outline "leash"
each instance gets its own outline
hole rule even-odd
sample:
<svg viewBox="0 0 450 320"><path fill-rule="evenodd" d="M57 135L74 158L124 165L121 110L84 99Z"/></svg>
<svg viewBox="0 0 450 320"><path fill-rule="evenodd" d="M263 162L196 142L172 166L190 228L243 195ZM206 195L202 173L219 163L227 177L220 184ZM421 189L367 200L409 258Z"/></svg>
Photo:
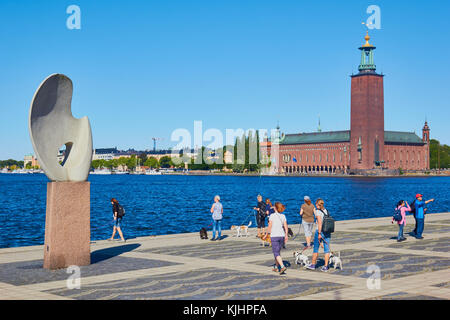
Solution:
<svg viewBox="0 0 450 320"><path fill-rule="evenodd" d="M249 214L243 221L240 225L244 225L244 222L246 222L248 218L252 215L255 215L255 220L256 218L256 214L253 212ZM253 209L252 211L254 211Z"/></svg>
<svg viewBox="0 0 450 320"><path fill-rule="evenodd" d="M299 234L300 236L300 232L302 227L302 221L300 221L299 229L298 232L292 240L292 241L296 239Z"/></svg>

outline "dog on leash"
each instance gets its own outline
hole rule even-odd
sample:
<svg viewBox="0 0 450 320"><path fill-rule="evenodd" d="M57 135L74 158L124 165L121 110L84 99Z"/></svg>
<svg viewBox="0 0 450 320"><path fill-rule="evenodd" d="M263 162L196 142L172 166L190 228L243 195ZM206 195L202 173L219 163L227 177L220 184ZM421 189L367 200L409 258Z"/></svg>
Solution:
<svg viewBox="0 0 450 320"><path fill-rule="evenodd" d="M288 228L288 237L290 238L294 236L293 232L291 228Z"/></svg>
<svg viewBox="0 0 450 320"><path fill-rule="evenodd" d="M203 229L202 227L199 233L200 233L200 238L203 239L208 239L207 232L206 228L203 227Z"/></svg>
<svg viewBox="0 0 450 320"><path fill-rule="evenodd" d="M335 270L339 265L340 270L343 270L342 265L342 261L340 257L340 252L336 253L332 252L331 251L329 261L330 265L333 264Z"/></svg>
<svg viewBox="0 0 450 320"><path fill-rule="evenodd" d="M293 253L293 254L295 258L295 264L297 264L305 266L309 265L309 260L308 256L304 255L302 251L297 251Z"/></svg>
<svg viewBox="0 0 450 320"><path fill-rule="evenodd" d="M261 236L262 246L265 247L266 245L267 244L268 244L270 248L271 246L271 238L269 234L268 234Z"/></svg>
<svg viewBox="0 0 450 320"><path fill-rule="evenodd" d="M247 225L243 225L239 226L233 225L231 226L231 230L236 232L236 237L246 236L247 237L249 236L249 232L248 230L249 228L252 224L251 220L250 223Z"/></svg>

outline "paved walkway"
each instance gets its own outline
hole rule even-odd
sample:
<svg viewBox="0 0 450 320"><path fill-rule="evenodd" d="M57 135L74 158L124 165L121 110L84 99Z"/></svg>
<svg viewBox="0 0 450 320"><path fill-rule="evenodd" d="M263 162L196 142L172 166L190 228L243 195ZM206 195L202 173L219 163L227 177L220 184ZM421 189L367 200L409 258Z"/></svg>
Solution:
<svg viewBox="0 0 450 320"><path fill-rule="evenodd" d="M282 254L288 268L286 275L281 276L271 271L273 260L271 248L261 246L260 240L255 237L256 229L251 229L251 236L247 238L237 238L229 231L225 231L226 238L221 241L200 240L197 233L129 239L126 243L103 241L92 242L92 265L81 268L81 289L68 289L67 280L71 275L66 270L50 271L42 269L43 246L0 249L0 299L245 299L450 299L450 213L427 215L423 241L407 235L412 228L414 219L408 217L406 229L407 242L396 243L397 225L390 225L390 218L380 218L337 222L336 231L333 235L331 245L333 251L339 251L343 262L343 269L332 269L327 273L306 270L294 264L293 251L303 247L303 231L295 240L291 239ZM379 270L380 288L369 278L375 275L368 273L368 269ZM291 225L295 235L299 229L299 225ZM323 254L319 255L319 266L323 263ZM311 257L310 249L307 253Z"/></svg>

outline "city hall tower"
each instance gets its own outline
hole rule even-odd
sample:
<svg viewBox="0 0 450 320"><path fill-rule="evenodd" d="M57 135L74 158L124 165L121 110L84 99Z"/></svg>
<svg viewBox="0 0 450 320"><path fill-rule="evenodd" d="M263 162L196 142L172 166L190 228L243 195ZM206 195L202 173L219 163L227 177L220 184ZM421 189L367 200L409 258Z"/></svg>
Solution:
<svg viewBox="0 0 450 320"><path fill-rule="evenodd" d="M351 76L351 117L350 140L350 170L354 171L367 170L382 167L385 161L384 156L384 100L383 75L376 73L376 66L374 63L374 51L376 47L369 43L370 37L368 33L365 37L366 43L358 49L361 50L361 62L359 66L359 73Z"/></svg>

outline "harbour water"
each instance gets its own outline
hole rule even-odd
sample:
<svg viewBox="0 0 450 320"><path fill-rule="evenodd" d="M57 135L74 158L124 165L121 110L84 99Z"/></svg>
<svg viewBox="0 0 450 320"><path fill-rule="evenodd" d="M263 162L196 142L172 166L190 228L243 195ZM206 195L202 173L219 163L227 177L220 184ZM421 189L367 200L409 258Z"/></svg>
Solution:
<svg viewBox="0 0 450 320"><path fill-rule="evenodd" d="M272 202L279 201L285 204L288 223L295 224L301 222L298 213L304 195L308 195L314 200L321 196L325 201L325 206L337 220L343 220L391 216L396 202L403 199L412 202L416 193L423 193L425 199L435 198L437 200L428 206L430 212L450 212L450 177L363 178L357 177L340 178L326 177L265 177L219 176L155 175L92 175L88 178L91 183L91 240L107 239L112 233L112 212L110 202L111 197L117 198L127 211L122 224L126 238L154 235L193 232L198 232L201 227L207 227L211 222L210 208L216 194L220 195L224 208L223 228L227 229L234 224L247 224L252 221L254 227L255 221L252 208L256 205L256 196L261 193L264 198L270 198ZM9 174L0 174L0 248L43 244L44 240L47 179L44 174L15 175Z"/></svg>

